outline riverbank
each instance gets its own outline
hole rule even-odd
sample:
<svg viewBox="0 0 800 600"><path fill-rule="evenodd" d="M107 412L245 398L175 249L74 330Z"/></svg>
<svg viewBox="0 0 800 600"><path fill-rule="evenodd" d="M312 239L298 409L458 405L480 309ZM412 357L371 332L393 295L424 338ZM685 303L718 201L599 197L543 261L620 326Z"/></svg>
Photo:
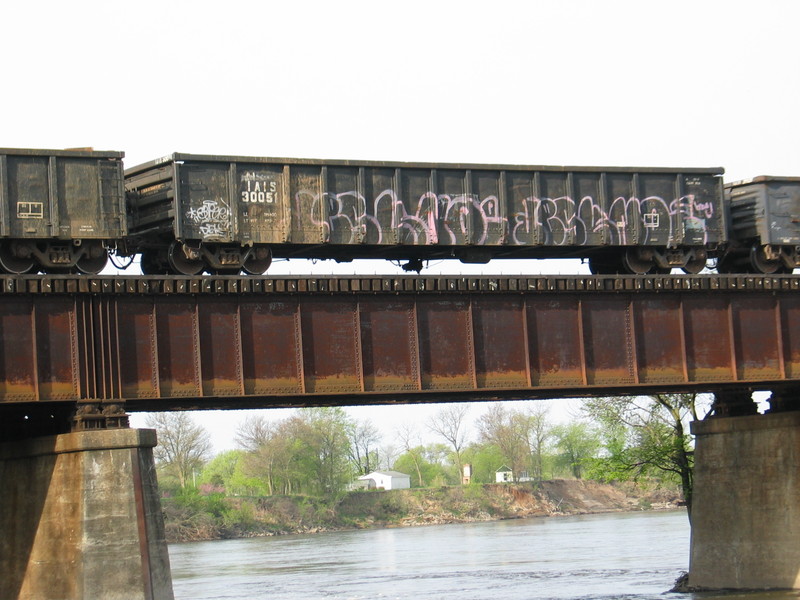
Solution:
<svg viewBox="0 0 800 600"><path fill-rule="evenodd" d="M495 484L387 491L360 491L348 493L334 500L299 496L273 496L257 498L224 497L219 495L202 496L196 493L162 500L168 543L178 542L236 538L368 528L397 527L499 520L505 519L677 508L681 499L677 490L645 489L630 484L614 485L582 480L552 480L539 483Z"/></svg>

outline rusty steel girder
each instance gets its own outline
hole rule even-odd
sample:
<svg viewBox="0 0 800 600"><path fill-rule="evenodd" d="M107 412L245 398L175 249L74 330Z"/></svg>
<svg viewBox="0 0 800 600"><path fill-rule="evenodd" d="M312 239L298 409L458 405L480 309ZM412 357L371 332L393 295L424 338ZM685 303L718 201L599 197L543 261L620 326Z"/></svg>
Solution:
<svg viewBox="0 0 800 600"><path fill-rule="evenodd" d="M200 408L228 408L515 398L544 398L732 388L775 389L798 385L800 374L800 278L744 276L407 277L290 278L60 277L0 277L0 404L123 400L128 411Z"/></svg>

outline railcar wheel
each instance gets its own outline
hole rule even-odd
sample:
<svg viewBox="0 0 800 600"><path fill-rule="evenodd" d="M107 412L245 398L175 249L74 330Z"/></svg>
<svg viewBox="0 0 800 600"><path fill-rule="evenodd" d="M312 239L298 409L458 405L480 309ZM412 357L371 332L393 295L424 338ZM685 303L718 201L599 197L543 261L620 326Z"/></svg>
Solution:
<svg viewBox="0 0 800 600"><path fill-rule="evenodd" d="M637 275L643 275L651 272L655 266L652 257L648 258L641 253L638 248L629 248L622 256L622 263L625 270L629 273Z"/></svg>
<svg viewBox="0 0 800 600"><path fill-rule="evenodd" d="M78 271L85 274L94 275L99 273L104 269L108 262L108 254L103 254L102 256L89 258L88 257L84 257L78 260L76 264Z"/></svg>
<svg viewBox="0 0 800 600"><path fill-rule="evenodd" d="M167 256L170 268L176 273L189 276L199 275L204 270L205 264L200 258L192 259L188 257L184 251L183 246L180 242L173 242L169 248Z"/></svg>
<svg viewBox="0 0 800 600"><path fill-rule="evenodd" d="M253 249L248 257L244 262L243 269L246 273L253 275L260 275L267 271L272 261L271 249L264 247L258 247Z"/></svg>
<svg viewBox="0 0 800 600"><path fill-rule="evenodd" d="M25 253L15 252L15 247L13 242L0 244L0 268L7 273L16 274L22 274L30 272L33 268L34 264L34 259L30 256L19 256Z"/></svg>
<svg viewBox="0 0 800 600"><path fill-rule="evenodd" d="M108 262L108 251L100 244L93 244L88 250L87 254L78 259L76 263L77 270L82 273L92 275L97 274L104 269Z"/></svg>
<svg viewBox="0 0 800 600"><path fill-rule="evenodd" d="M691 275L699 274L706 266L707 260L704 258L698 258L700 257L689 260L681 269L687 274L693 274Z"/></svg>
<svg viewBox="0 0 800 600"><path fill-rule="evenodd" d="M750 252L750 264L756 273L769 274L774 274L779 271L782 265L780 258L776 259L771 259L767 257L766 250L764 246L754 246Z"/></svg>

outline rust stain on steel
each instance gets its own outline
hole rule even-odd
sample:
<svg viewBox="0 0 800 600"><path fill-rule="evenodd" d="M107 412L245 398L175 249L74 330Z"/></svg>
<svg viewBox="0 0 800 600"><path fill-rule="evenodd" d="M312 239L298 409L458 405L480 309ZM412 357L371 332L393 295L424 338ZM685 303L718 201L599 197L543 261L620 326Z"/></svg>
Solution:
<svg viewBox="0 0 800 600"><path fill-rule="evenodd" d="M560 387L583 385L582 355L583 341L581 335L579 301L576 296L546 297L529 296L526 301L531 371L531 378L534 387Z"/></svg>
<svg viewBox="0 0 800 600"><path fill-rule="evenodd" d="M667 296L661 296L639 300L634 304L633 317L636 339L637 361L639 368L639 377L641 383L682 383L686 382L683 366L683 343L680 299Z"/></svg>
<svg viewBox="0 0 800 600"><path fill-rule="evenodd" d="M159 396L158 359L156 340L156 327L154 311L154 303L152 299L135 297L121 306L117 305L117 324L120 340L120 369L122 393L123 398L154 398Z"/></svg>
<svg viewBox="0 0 800 600"><path fill-rule="evenodd" d="M211 300L200 297L198 304L199 345L201 365L203 396L228 396L244 394L242 359L242 341L240 331L240 321L237 304L220 299Z"/></svg>
<svg viewBox="0 0 800 600"><path fill-rule="evenodd" d="M493 300L478 297L472 302L477 388L516 388L528 386L526 342L525 308L523 299L517 295Z"/></svg>
<svg viewBox="0 0 800 600"><path fill-rule="evenodd" d="M299 329L299 313L297 298L266 299L261 301L251 298L244 298L240 304L242 340L242 364L244 379L245 395L264 395L297 394L302 393L302 348L297 333Z"/></svg>
<svg viewBox="0 0 800 600"><path fill-rule="evenodd" d="M69 400L86 397L119 398L156 410L203 405L225 407L336 402L337 397L389 402L404 399L532 397L677 389L713 390L721 384L787 383L800 377L800 298L791 278L688 278L636 279L595 277L558 279L426 278L243 280L204 278L185 280L142 280L130 285L118 279L24 279L17 292L6 283L0 291L0 403Z"/></svg>
<svg viewBox="0 0 800 600"><path fill-rule="evenodd" d="M780 353L779 348L780 340L776 339L775 314L776 298L772 296L762 297L749 296L737 299L736 304L731 306L735 345L737 359L736 366L739 379L772 379L781 377Z"/></svg>
<svg viewBox="0 0 800 600"><path fill-rule="evenodd" d="M785 364L785 376L789 379L800 379L800 303L793 303L781 300L779 321L783 344L783 353Z"/></svg>
<svg viewBox="0 0 800 600"><path fill-rule="evenodd" d="M156 316L158 364L158 374L162 396L169 397L202 397L200 366L198 340L197 306L196 301L166 298L156 304Z"/></svg>
<svg viewBox="0 0 800 600"><path fill-rule="evenodd" d="M417 304L422 389L438 390L445 389L469 389L474 387L472 383L469 300L455 297L445 297L440 299L420 298Z"/></svg>
<svg viewBox="0 0 800 600"><path fill-rule="evenodd" d="M38 400L36 342L34 325L33 304L31 300L11 297L0 298L0 355L3 359L0 365L0 396L7 401L31 401Z"/></svg>
<svg viewBox="0 0 800 600"><path fill-rule="evenodd" d="M584 331L584 346L586 353L588 384L630 384L635 383L632 364L633 358L630 345L630 330L628 300L625 296L600 297L595 301L584 303L582 314Z"/></svg>
<svg viewBox="0 0 800 600"><path fill-rule="evenodd" d="M712 297L684 297L684 324L686 331L686 336L688 371L690 381L709 382L732 381L735 368L732 364L732 349L733 345L728 318L728 299Z"/></svg>
<svg viewBox="0 0 800 600"><path fill-rule="evenodd" d="M308 392L343 392L356 393L361 392L359 342L357 335L357 326L356 301L350 298L329 299L301 299L301 324L303 339L303 364L305 385Z"/></svg>
<svg viewBox="0 0 800 600"><path fill-rule="evenodd" d="M73 399L79 396L79 384L76 309L74 300L68 297L48 297L37 301L35 311L36 358L40 401Z"/></svg>
<svg viewBox="0 0 800 600"><path fill-rule="evenodd" d="M413 316L414 304L410 299L376 298L369 301L360 303L360 327L364 382L366 391L402 391L419 390L420 386L416 374L419 367L416 346L416 324Z"/></svg>

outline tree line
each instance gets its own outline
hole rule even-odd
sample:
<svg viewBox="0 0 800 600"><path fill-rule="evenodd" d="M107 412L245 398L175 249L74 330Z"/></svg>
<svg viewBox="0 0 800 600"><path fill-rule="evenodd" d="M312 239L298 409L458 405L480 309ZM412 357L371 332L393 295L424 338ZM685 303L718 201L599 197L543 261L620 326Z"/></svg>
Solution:
<svg viewBox="0 0 800 600"><path fill-rule="evenodd" d="M263 496L295 494L330 497L343 493L360 476L375 470L396 470L410 475L413 488L461 484L465 464L471 465L471 483L493 483L498 469L510 469L514 480L538 481L560 477L589 478L606 482L645 478L681 486L688 505L691 499L692 443L687 421L700 418L709 405L708 398L694 394L661 394L652 396L585 399L578 414L567 424L554 424L546 408L536 402L499 402L487 405L481 414L474 415L476 404L444 404L425 424L399 424L392 439L383 439L372 421L354 419L341 407L301 408L283 420L271 421L262 416L247 417L235 433L236 449L211 456L210 434L184 412L149 414L146 425L157 430L159 443L154 451L162 490L172 494L189 488L235 496ZM422 428L427 429L434 442L422 443Z"/></svg>

